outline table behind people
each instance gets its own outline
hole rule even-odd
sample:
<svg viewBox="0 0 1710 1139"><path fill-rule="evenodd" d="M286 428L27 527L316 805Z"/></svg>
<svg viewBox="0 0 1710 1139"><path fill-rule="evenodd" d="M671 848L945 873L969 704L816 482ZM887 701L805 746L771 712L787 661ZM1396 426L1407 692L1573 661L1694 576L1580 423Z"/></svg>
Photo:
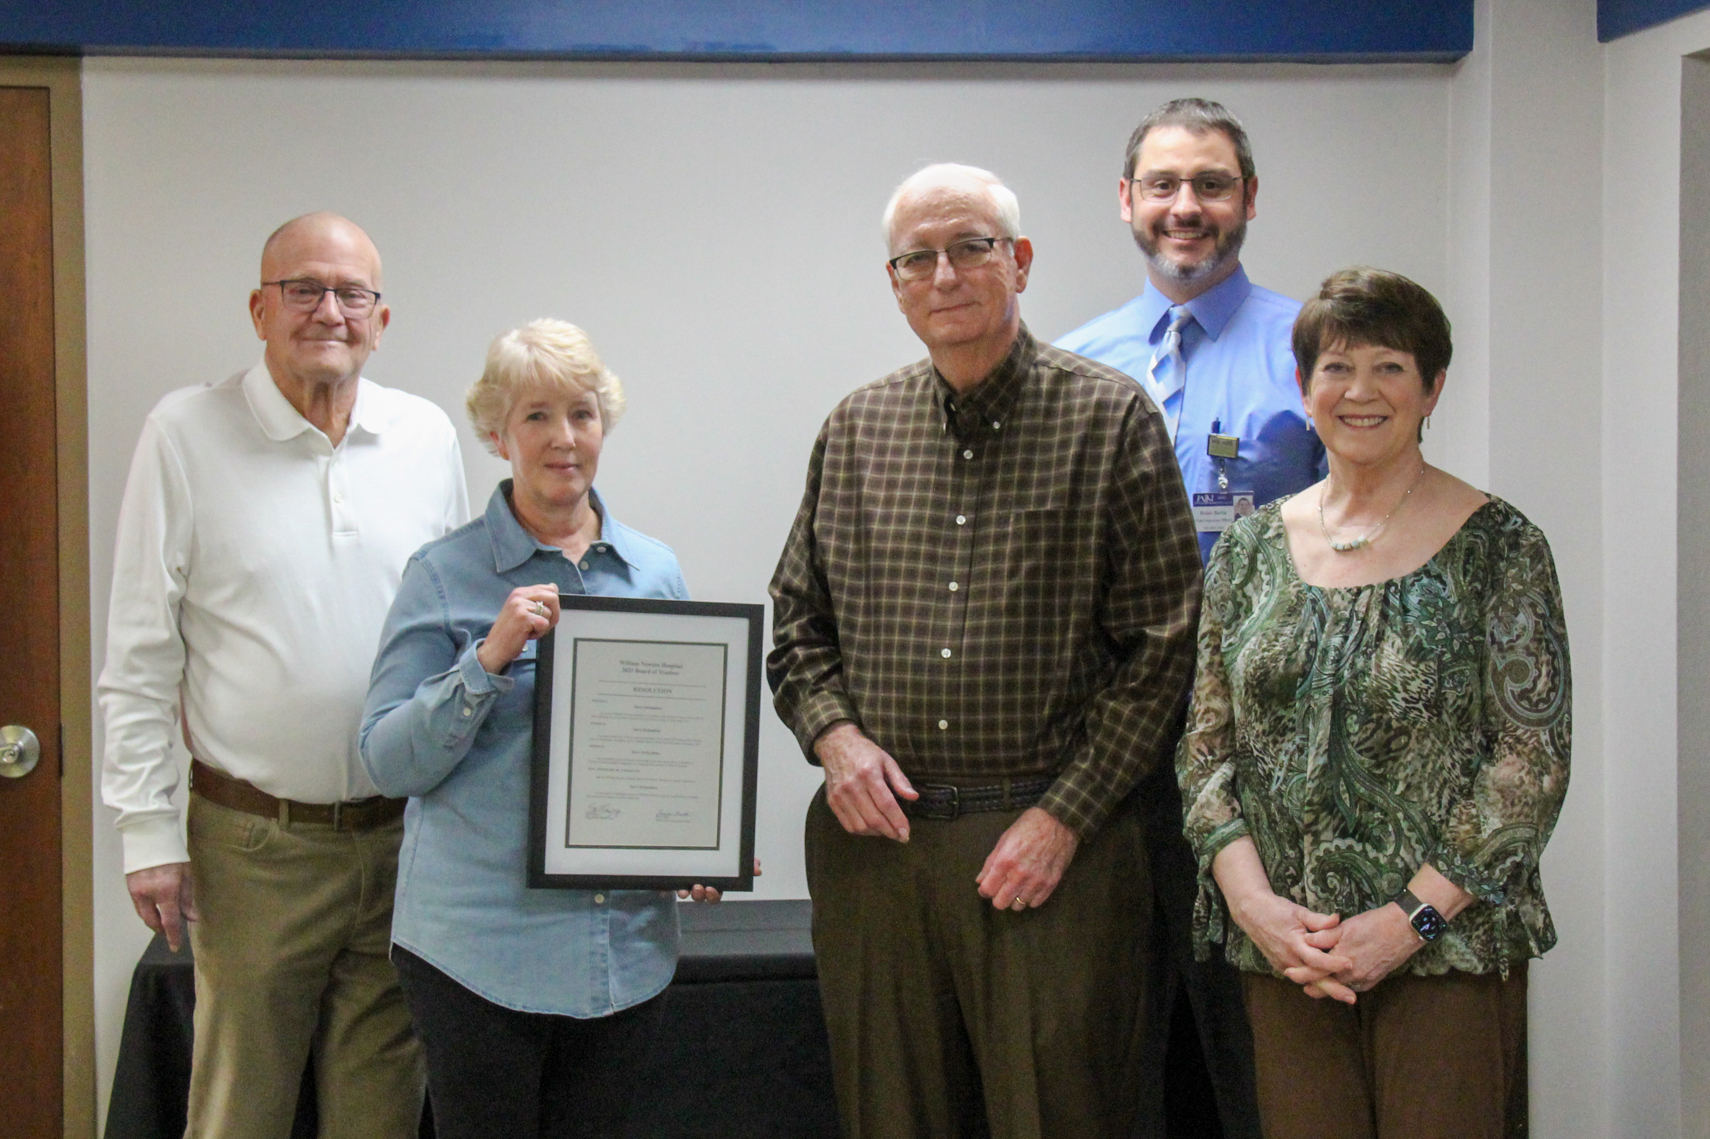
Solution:
<svg viewBox="0 0 1710 1139"><path fill-rule="evenodd" d="M670 891L532 890L525 885L536 646L558 620L560 593L683 599L689 596L672 550L618 522L593 487L604 440L625 409L623 389L580 329L559 320L537 320L494 339L481 378L468 390L467 411L476 434L513 472L494 489L483 516L412 556L380 639L363 727L362 758L375 783L389 794L411 796L393 929L394 954L426 1053L430 1092L440 1139L622 1135L628 1103L625 1070L639 1062L659 1017L658 995L672 979L679 947L676 908ZM718 891L696 887L696 900L718 901Z"/></svg>
<svg viewBox="0 0 1710 1139"><path fill-rule="evenodd" d="M363 230L335 214L310 214L285 223L263 245L259 285L248 300L254 329L265 345L261 364L222 383L174 391L149 414L136 450L120 511L105 666L97 686L105 724L103 798L117 810L129 890L141 919L180 945L186 919L195 948L197 998L188 1131L201 1137L279 1135L290 1125L305 1064L314 1055L324 1136L414 1136L421 1105L422 1068L395 972L386 957L403 803L380 798L357 758L356 738L374 643L410 551L462 523L468 510L456 435L444 413L428 402L361 378L388 322L378 252ZM170 748L181 735L193 756L186 844L172 796L180 778Z"/></svg>
<svg viewBox="0 0 1710 1139"><path fill-rule="evenodd" d="M774 576L775 648L767 663L779 713L827 781L809 808L805 841L815 940L839 1106L849 1136L970 1135L984 1122L994 1136L1129 1136L1139 1095L1131 1040L1145 979L1140 957L1150 905L1145 853L1129 793L1158 750L1185 685L1198 575L1190 519L1161 420L1126 376L1035 341L1021 323L1018 303L1033 257L1014 196L992 173L968 167L935 165L910 176L894 194L884 220L893 295L930 357L851 394L830 415L813 450L804 499Z"/></svg>
<svg viewBox="0 0 1710 1139"><path fill-rule="evenodd" d="M1442 392L1451 352L1449 324L1431 294L1398 274L1358 268L1333 275L1302 311L1293 331L1306 405L1331 456L1327 479L1234 525L1215 548L1208 572L1193 709L1177 764L1201 877L1194 939L1202 952L1221 951L1241 970L1255 1039L1263 1130L1268 1139L1501 1137L1524 1038L1526 962L1555 943L1537 864L1565 796L1571 735L1569 665L1559 590L1545 537L1515 509L1423 461L1419 434Z"/></svg>
<svg viewBox="0 0 1710 1139"><path fill-rule="evenodd" d="M1250 140L1240 122L1221 103L1180 97L1146 115L1128 139L1118 186L1118 207L1146 264L1147 283L1140 296L1058 339L1057 346L1106 363L1138 379L1165 414L1185 488L1192 500L1202 559L1232 521L1255 508L1305 488L1325 474L1325 452L1301 409L1290 336L1299 303L1251 283L1239 261L1249 222L1257 216L1258 178ZM1260 1139L1249 1032L1236 972L1220 961L1195 962L1190 942L1196 870L1181 833L1181 801L1167 763L1143 787L1158 920L1152 963L1156 979L1144 1025L1146 1066L1157 1077L1164 1073L1178 988L1190 1004L1224 1139ZM1150 1081L1145 1124L1152 1132L1180 1134L1181 1121L1166 1118L1161 1077Z"/></svg>

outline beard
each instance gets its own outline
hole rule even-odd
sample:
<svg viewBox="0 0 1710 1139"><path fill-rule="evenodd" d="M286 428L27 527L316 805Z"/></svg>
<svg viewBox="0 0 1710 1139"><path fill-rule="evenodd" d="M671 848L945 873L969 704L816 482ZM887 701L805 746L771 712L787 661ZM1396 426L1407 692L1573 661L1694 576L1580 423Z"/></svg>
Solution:
<svg viewBox="0 0 1710 1139"><path fill-rule="evenodd" d="M1179 283L1190 283L1213 276L1237 260L1245 238L1246 220L1241 218L1217 236L1211 254L1196 262L1184 264L1171 259L1162 253L1159 241L1153 231L1134 228L1134 238L1150 268L1163 277Z"/></svg>

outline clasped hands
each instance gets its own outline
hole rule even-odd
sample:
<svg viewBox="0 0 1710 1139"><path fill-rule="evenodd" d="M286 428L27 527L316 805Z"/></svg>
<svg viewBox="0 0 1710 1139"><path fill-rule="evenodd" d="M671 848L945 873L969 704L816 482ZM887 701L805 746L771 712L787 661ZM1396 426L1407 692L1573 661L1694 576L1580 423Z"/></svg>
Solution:
<svg viewBox="0 0 1710 1139"><path fill-rule="evenodd" d="M1398 905L1387 903L1347 918L1313 911L1274 893L1251 837L1242 837L1229 844L1214 858L1213 871L1234 920L1261 951L1272 966L1314 998L1329 997L1350 1004L1400 966L1425 944ZM1454 901L1437 908L1450 918L1472 899L1432 870L1431 879L1455 893Z"/></svg>
<svg viewBox="0 0 1710 1139"><path fill-rule="evenodd" d="M904 843L910 840L910 824L897 799L916 800L919 796L894 759L849 721L843 721L818 735L813 748L825 772L827 802L840 824L852 835L884 838ZM996 908L1023 911L1043 905L1055 890L1078 846L1078 835L1043 809L1029 807L1000 837L975 879L978 892Z"/></svg>

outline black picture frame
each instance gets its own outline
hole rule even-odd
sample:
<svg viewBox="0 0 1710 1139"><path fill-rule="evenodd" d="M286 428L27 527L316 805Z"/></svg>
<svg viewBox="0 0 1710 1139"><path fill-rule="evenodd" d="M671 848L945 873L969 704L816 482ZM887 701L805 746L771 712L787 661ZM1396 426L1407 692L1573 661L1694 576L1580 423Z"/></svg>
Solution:
<svg viewBox="0 0 1710 1139"><path fill-rule="evenodd" d="M679 889L698 884L736 892L752 891L764 619L762 605L560 594L560 620L540 641L537 652L531 782L528 886L549 889ZM693 810L656 809L648 819L650 778L629 767L599 766L587 757L596 749L634 752L655 742L622 732L662 732L686 718L660 711L658 725L625 701L673 701L689 706L705 728L718 717L716 819L707 817L705 795L688 794ZM655 745L642 759L626 753L615 761L668 769L668 782L707 784L706 756L715 748L711 739L665 740L666 760ZM716 667L725 687L714 698L710 685L675 686L683 679L680 663L665 663L662 682L657 658L680 662L685 654L696 661L694 676L706 679ZM648 841L687 823L692 815L693 840ZM631 780L611 795L594 795L588 787ZM585 737L579 751L575 736L580 722ZM686 750L694 761L669 761ZM632 808L639 819L617 821ZM579 692L585 705L578 716L575 704ZM573 818L573 806L589 804ZM611 841L620 834L635 841Z"/></svg>

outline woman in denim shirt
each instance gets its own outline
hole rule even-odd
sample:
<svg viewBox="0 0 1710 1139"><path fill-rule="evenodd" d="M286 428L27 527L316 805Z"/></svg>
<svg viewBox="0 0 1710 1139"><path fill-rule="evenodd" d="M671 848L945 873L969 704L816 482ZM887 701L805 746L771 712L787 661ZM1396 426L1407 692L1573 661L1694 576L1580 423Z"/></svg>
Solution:
<svg viewBox="0 0 1710 1139"><path fill-rule="evenodd" d="M559 619L559 593L683 599L689 596L671 549L616 522L592 487L603 440L624 410L623 391L579 328L543 319L498 337L466 402L473 428L513 472L496 488L482 517L423 548L410 559L383 631L364 718L361 759L384 794L410 797L396 895L392 950L425 1052L436 1123L440 1137L622 1135L624 1070L638 1061L657 1018L657 996L673 977L678 945L676 905L669 891L528 890L525 883L536 644ZM694 888L695 899L717 901L717 891Z"/></svg>

